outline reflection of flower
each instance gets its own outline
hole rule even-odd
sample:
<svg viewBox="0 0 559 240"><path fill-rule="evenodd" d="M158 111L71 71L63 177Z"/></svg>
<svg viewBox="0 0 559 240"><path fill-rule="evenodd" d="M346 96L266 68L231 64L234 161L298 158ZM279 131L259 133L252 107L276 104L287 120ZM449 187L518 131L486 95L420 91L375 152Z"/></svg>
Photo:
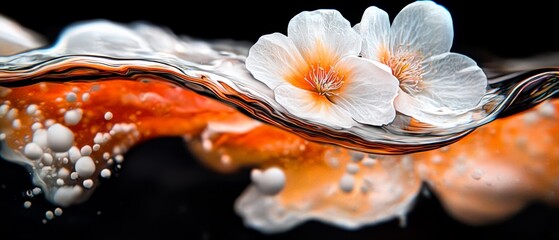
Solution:
<svg viewBox="0 0 559 240"><path fill-rule="evenodd" d="M251 49L246 61L246 66L253 76L273 90L276 101L292 114L298 117L331 126L348 128L357 122L372 125L380 125L389 123L394 119L395 113L393 102L398 90L398 82L395 77L391 75L380 67L373 61L358 57L361 47L362 41L358 33L352 29L350 24L337 10L319 10L311 12L303 12L295 16L290 22L288 28L288 36L278 33L262 36Z"/></svg>
<svg viewBox="0 0 559 240"><path fill-rule="evenodd" d="M355 28L365 39L362 53L363 57L380 62L390 67L393 75L400 81L400 92L395 101L395 107L397 111L415 118L422 122L438 125L443 124L457 124L452 118L469 110L477 105L485 93L487 83L486 76L473 60L463 55L449 52L452 44L453 34L452 20L450 14L445 8L430 1L418 1L408 5L397 15L391 27L387 13L377 7L369 7L365 12L360 23Z"/></svg>

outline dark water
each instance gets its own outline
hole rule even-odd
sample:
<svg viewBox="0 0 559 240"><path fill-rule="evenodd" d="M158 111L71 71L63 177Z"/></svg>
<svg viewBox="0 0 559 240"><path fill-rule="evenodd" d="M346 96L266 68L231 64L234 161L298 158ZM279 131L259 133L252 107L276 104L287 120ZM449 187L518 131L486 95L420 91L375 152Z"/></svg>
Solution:
<svg viewBox="0 0 559 240"><path fill-rule="evenodd" d="M25 190L33 187L28 173L19 166L0 160L0 236L16 236L9 239L38 239L46 237L61 239L125 239L146 237L160 240L174 235L181 239L439 239L559 239L559 209L535 203L531 205L511 218L500 223L479 227L464 225L447 215L435 196L420 196L415 206L408 216L408 227L400 228L398 219L357 230L346 230L317 222L309 222L284 233L269 235L244 227L241 218L233 212L233 203L250 181L248 171L227 175L216 173L201 165L186 151L180 138L167 138L150 141L137 146L128 153L122 170L109 180L105 180L88 201L79 205L63 209L63 215L43 224L44 212L56 208L43 199L41 195L31 198L25 196ZM27 199L33 204L28 210L22 206Z"/></svg>

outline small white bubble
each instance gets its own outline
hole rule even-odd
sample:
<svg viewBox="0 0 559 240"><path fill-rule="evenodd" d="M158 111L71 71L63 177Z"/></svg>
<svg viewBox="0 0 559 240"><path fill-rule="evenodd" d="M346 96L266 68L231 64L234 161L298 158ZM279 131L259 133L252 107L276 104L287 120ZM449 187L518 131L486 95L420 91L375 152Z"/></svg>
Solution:
<svg viewBox="0 0 559 240"><path fill-rule="evenodd" d="M346 167L346 172L350 174L356 174L359 170L359 166L355 163L348 163Z"/></svg>
<svg viewBox="0 0 559 240"><path fill-rule="evenodd" d="M31 104L27 107L26 112L28 115L32 115L38 110L38 106L35 104Z"/></svg>
<svg viewBox="0 0 559 240"><path fill-rule="evenodd" d="M54 211L54 215L57 216L61 216L63 214L63 210L60 208L56 208Z"/></svg>
<svg viewBox="0 0 559 240"><path fill-rule="evenodd" d="M64 117L64 121L66 125L71 126L77 125L81 120L82 118L82 113L83 113L81 109L73 109L75 110L70 110L65 112Z"/></svg>
<svg viewBox="0 0 559 240"><path fill-rule="evenodd" d="M13 119L12 125L13 129L19 130L21 127L21 120L19 119L15 119L14 121Z"/></svg>
<svg viewBox="0 0 559 240"><path fill-rule="evenodd" d="M46 211L45 216L47 220L52 220L54 218L54 214L53 212L49 210L50 211Z"/></svg>
<svg viewBox="0 0 559 240"><path fill-rule="evenodd" d="M108 133L103 133L102 139L103 137L103 142L107 142L111 139L111 135Z"/></svg>
<svg viewBox="0 0 559 240"><path fill-rule="evenodd" d="M480 180L482 177L484 173L483 170L479 169L476 169L472 172L471 177L475 180Z"/></svg>
<svg viewBox="0 0 559 240"><path fill-rule="evenodd" d="M90 99L90 94L88 93L84 93L82 96L82 101L86 102L87 101Z"/></svg>
<svg viewBox="0 0 559 240"><path fill-rule="evenodd" d="M57 185L59 186L63 186L65 183L63 179L59 178L56 180Z"/></svg>
<svg viewBox="0 0 559 240"><path fill-rule="evenodd" d="M365 154L360 152L353 151L351 152L350 153L352 161L357 162L362 161L365 156Z"/></svg>
<svg viewBox="0 0 559 240"><path fill-rule="evenodd" d="M32 160L39 160L43 155L43 151L41 147L37 144L33 142L29 142L31 143L26 144L23 152L26 157Z"/></svg>
<svg viewBox="0 0 559 240"><path fill-rule="evenodd" d="M104 178L110 178L111 174L111 171L108 169L104 169L100 172L100 176Z"/></svg>
<svg viewBox="0 0 559 240"><path fill-rule="evenodd" d="M340 180L339 185L340 189L345 192L350 192L352 191L354 187L355 179L353 175L348 174L344 174Z"/></svg>
<svg viewBox="0 0 559 240"><path fill-rule="evenodd" d="M43 164L47 165L51 165L53 163L53 159L52 155L48 153L44 153L42 159Z"/></svg>
<svg viewBox="0 0 559 240"><path fill-rule="evenodd" d="M74 163L81 157L82 157L81 152L79 148L75 146L73 146L69 149L68 153L68 157L71 162Z"/></svg>
<svg viewBox="0 0 559 240"><path fill-rule="evenodd" d="M23 205L25 209L26 208L30 208L32 204L30 201L25 201Z"/></svg>
<svg viewBox="0 0 559 240"><path fill-rule="evenodd" d="M66 96L66 101L71 103L76 101L77 99L77 95L73 92L69 92Z"/></svg>
<svg viewBox="0 0 559 240"><path fill-rule="evenodd" d="M94 162L92 158L88 156L85 156L78 159L75 164L75 169L79 176L85 178L87 178L91 176L95 171L96 167Z"/></svg>
<svg viewBox="0 0 559 240"><path fill-rule="evenodd" d="M9 110L9 106L5 104L1 104L3 105L0 105L0 117L2 117L6 115Z"/></svg>
<svg viewBox="0 0 559 240"><path fill-rule="evenodd" d="M80 150L80 154L83 156L87 156L91 155L93 149L88 145L83 146Z"/></svg>
<svg viewBox="0 0 559 240"><path fill-rule="evenodd" d="M85 189L86 188L89 189L93 187L94 183L93 180L89 179L87 179L83 181L83 185Z"/></svg>
<svg viewBox="0 0 559 240"><path fill-rule="evenodd" d="M15 120L13 119L17 118L18 114L19 114L18 109L13 108L11 109L7 112L6 117L9 120Z"/></svg>
<svg viewBox="0 0 559 240"><path fill-rule="evenodd" d="M47 126L47 128L55 124L56 122L56 121L52 119L48 119L44 121L46 122L44 124L46 128Z"/></svg>
<svg viewBox="0 0 559 240"><path fill-rule="evenodd" d="M114 158L116 162L120 164L121 163L122 163L124 159L123 155L119 154L120 155L116 155Z"/></svg>
<svg viewBox="0 0 559 240"><path fill-rule="evenodd" d="M340 163L339 162L338 158L334 157L327 157L327 162L330 167L334 168L338 168Z"/></svg>
<svg viewBox="0 0 559 240"><path fill-rule="evenodd" d="M47 144L53 151L58 152L63 152L68 151L73 144L74 140L74 135L72 131L65 126L60 124L54 124L48 128L47 133Z"/></svg>
<svg viewBox="0 0 559 240"><path fill-rule="evenodd" d="M362 162L363 165L369 167L371 167L376 164L377 160L375 159L369 158L365 158Z"/></svg>
<svg viewBox="0 0 559 240"><path fill-rule="evenodd" d="M104 119L108 121L112 119L113 118L113 114L110 112L106 112L104 115Z"/></svg>
<svg viewBox="0 0 559 240"><path fill-rule="evenodd" d="M104 141L103 134L99 132L97 133L95 134L97 135L95 135L93 140L95 144L100 144L104 143Z"/></svg>
<svg viewBox="0 0 559 240"><path fill-rule="evenodd" d="M255 168L251 174L251 179L256 185L260 192L269 195L275 195L279 193L284 188L286 179L285 172L284 174L283 170L277 167L271 167L263 171L256 169Z"/></svg>
<svg viewBox="0 0 559 240"><path fill-rule="evenodd" d="M528 125L534 124L536 122L540 119L537 113L533 112L528 112L524 114L523 117L524 122Z"/></svg>
<svg viewBox="0 0 559 240"><path fill-rule="evenodd" d="M32 124L31 128L34 132L35 131L42 128L42 124L40 122L36 122Z"/></svg>
<svg viewBox="0 0 559 240"><path fill-rule="evenodd" d="M541 115L545 117L553 117L555 113L555 108L553 104L549 101L546 101L539 106L538 111L540 114Z"/></svg>

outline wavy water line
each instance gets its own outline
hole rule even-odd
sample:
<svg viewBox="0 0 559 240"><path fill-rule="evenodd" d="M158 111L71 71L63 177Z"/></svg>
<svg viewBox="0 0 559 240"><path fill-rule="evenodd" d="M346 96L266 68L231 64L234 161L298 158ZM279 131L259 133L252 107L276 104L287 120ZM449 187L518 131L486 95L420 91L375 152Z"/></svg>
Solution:
<svg viewBox="0 0 559 240"><path fill-rule="evenodd" d="M348 129L337 129L327 126L308 122L291 115L276 102L270 89L252 77L244 65L247 49L244 44L233 42L202 42L189 39L180 39L176 36L143 24L128 26L112 24L105 22L78 25L69 29L64 33L58 43L50 48L34 50L16 55L0 58L0 86L7 87L23 86L42 82L103 81L117 78L137 81L148 78L170 83L219 100L235 107L252 117L293 132L312 141L335 144L358 151L381 154L403 154L434 149L450 144L465 136L476 128L488 123L499 117L507 116L531 107L555 95L559 90L559 69L536 69L531 71L510 74L489 80L490 88L478 106L465 112L456 113L456 118L470 118L469 122L451 127L438 127L414 122L406 116L399 113L393 123L379 127L361 124ZM97 38L104 39L115 36L114 32L118 33L125 51L114 51L119 47L107 44L100 46L88 45L88 35L95 33ZM168 46L155 45L151 38L154 33L173 42ZM110 31L101 29L98 25L107 26L114 28Z"/></svg>

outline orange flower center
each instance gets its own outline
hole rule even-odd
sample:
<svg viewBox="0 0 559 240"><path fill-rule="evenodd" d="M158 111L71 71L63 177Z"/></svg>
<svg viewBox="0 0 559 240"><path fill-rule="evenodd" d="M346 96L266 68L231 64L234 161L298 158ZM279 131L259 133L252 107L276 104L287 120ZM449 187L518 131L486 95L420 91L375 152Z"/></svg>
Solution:
<svg viewBox="0 0 559 240"><path fill-rule="evenodd" d="M331 66L327 68L322 67L319 63L315 66L310 65L310 69L303 79L320 95L328 97L331 96L338 96L337 90L341 88L344 82L344 76L342 75Z"/></svg>
<svg viewBox="0 0 559 240"><path fill-rule="evenodd" d="M400 88L408 93L413 92L417 92L421 91L422 87L421 87L423 71L422 66L422 62L423 58L420 54L406 53L402 53L390 55L389 53L384 53L380 59L382 63L390 67L394 76L400 81Z"/></svg>

